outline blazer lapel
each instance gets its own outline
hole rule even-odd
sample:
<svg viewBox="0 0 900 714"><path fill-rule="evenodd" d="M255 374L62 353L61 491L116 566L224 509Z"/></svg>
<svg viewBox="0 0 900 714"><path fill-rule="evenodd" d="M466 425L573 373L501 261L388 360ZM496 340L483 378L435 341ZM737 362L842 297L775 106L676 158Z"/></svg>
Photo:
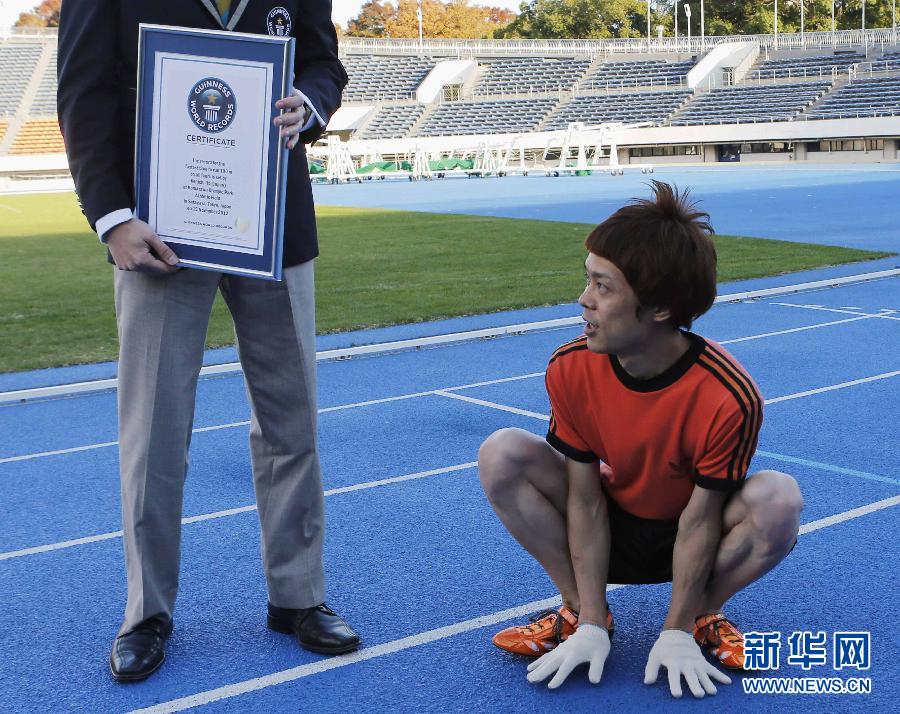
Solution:
<svg viewBox="0 0 900 714"><path fill-rule="evenodd" d="M213 17L221 29L226 29L226 25L222 21L222 19L216 6L214 0L199 0L202 4L209 12Z"/></svg>

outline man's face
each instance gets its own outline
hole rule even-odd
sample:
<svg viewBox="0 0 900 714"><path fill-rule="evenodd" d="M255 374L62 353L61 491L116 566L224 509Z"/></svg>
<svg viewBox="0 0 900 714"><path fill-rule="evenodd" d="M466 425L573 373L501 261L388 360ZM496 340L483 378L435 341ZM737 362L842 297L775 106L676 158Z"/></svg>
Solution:
<svg viewBox="0 0 900 714"><path fill-rule="evenodd" d="M584 333L587 337L587 346L593 353L626 354L639 350L649 337L652 320L649 310L642 310L639 318L639 301L623 274L612 262L590 252L585 262L586 286L578 301L583 308L582 316L586 323Z"/></svg>

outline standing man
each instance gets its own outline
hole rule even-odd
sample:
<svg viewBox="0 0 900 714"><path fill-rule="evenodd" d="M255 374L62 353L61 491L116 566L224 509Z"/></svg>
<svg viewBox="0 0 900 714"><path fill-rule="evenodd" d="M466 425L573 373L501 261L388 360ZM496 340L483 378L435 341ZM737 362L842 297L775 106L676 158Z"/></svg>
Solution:
<svg viewBox="0 0 900 714"><path fill-rule="evenodd" d="M750 375L720 345L688 331L693 321L713 306L716 290L716 253L707 219L667 184L654 182L654 199L633 201L595 228L587 238L586 286L579 300L585 322L584 335L554 351L545 378L552 411L546 441L519 429L500 430L486 440L479 453L480 478L487 496L504 525L544 569L562 595L562 608L538 614L530 624L507 628L493 637L498 648L538 658L528 668L531 683L551 678L549 688L558 688L576 666L587 663L590 682L600 682L614 627L606 596L607 583L672 583L671 599L662 631L649 653L644 682L651 685L665 666L672 695L682 696L682 676L695 697L717 693L713 680L728 684L731 680L704 659L703 650L728 669L744 668L743 634L721 611L728 599L779 564L796 542L803 499L793 477L765 470L746 477L762 422L762 399Z"/></svg>
<svg viewBox="0 0 900 714"><path fill-rule="evenodd" d="M76 190L86 218L104 243L115 266L115 302L120 345L118 402L122 507L128 595L124 621L111 649L110 668L116 681L144 680L163 664L178 587L182 498L197 382L209 316L217 289L221 290L233 319L252 410L250 442L268 593L268 627L295 635L303 648L331 654L351 651L361 644L358 635L326 605L322 559L324 502L316 436L315 318L313 260L318 254L315 219L304 145L317 139L337 106L348 78L337 56L337 41L328 0L165 0L138 3L127 0L66 0L62 7L59 38L58 112ZM199 270L179 269L177 257L157 236L152 227L134 217L133 172L138 27L140 22L297 37L294 92L276 103L285 112L275 120L290 151L285 212L283 282L278 283Z"/></svg>

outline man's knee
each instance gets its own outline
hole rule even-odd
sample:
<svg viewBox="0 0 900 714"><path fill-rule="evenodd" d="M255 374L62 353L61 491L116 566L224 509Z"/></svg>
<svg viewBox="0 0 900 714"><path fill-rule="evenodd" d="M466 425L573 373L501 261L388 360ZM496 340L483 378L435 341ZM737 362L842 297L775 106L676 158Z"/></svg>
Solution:
<svg viewBox="0 0 900 714"><path fill-rule="evenodd" d="M749 517L755 533L771 550L779 550L792 547L799 530L800 513L803 507L803 499L799 486L793 477L777 471L760 471L749 478L742 492L742 496L749 510Z"/></svg>
<svg viewBox="0 0 900 714"><path fill-rule="evenodd" d="M517 483L521 483L523 472L532 464L541 459L543 443L529 432L515 428L504 428L493 433L482 443L478 455L479 476L485 493L492 502L510 491Z"/></svg>

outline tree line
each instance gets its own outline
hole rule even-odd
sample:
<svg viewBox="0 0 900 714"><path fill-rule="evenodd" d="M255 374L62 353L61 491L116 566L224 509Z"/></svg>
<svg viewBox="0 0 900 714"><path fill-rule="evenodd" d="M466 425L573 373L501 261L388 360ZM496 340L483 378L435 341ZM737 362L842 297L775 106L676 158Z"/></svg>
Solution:
<svg viewBox="0 0 900 714"><path fill-rule="evenodd" d="M519 14L497 8L470 4L469 0L422 0L423 34L431 38L523 38L544 39L567 38L583 39L641 37L647 34L647 0L526 0L520 4ZM706 35L763 34L773 32L775 0L704 0ZM417 0L368 0L354 19L350 20L343 34L360 37L418 38ZM864 3L866 28L892 26L892 0L834 0L835 24L837 29L861 28ZM687 35L687 20L683 6L687 3L691 8L691 32L700 35L701 0L650 0L651 33L655 36L660 25L667 36L674 34L674 9L677 3L679 35ZM805 31L829 31L832 26L832 0L803 0L804 26ZM799 32L801 25L801 0L779 0L778 5L778 30L786 33Z"/></svg>
<svg viewBox="0 0 900 714"><path fill-rule="evenodd" d="M647 36L647 0L524 0L517 13L501 8L475 4L468 0L421 0L424 37L473 39L496 38L525 38L544 39L567 38L590 39ZM346 28L337 27L340 34L353 37L418 38L417 0L367 0ZM837 29L861 28L864 5L866 28L891 27L893 0L802 0L806 31L829 31L832 26L831 14L833 4ZM775 0L704 0L706 35L762 34L773 32ZM655 36L660 25L668 37L674 33L674 5L679 7L679 34L687 35L687 20L683 5L691 6L691 29L694 35L700 35L700 0L650 0L651 33ZM43 0L30 11L20 15L16 26L58 27L61 0ZM801 23L801 0L778 0L778 23L780 32L799 32Z"/></svg>

